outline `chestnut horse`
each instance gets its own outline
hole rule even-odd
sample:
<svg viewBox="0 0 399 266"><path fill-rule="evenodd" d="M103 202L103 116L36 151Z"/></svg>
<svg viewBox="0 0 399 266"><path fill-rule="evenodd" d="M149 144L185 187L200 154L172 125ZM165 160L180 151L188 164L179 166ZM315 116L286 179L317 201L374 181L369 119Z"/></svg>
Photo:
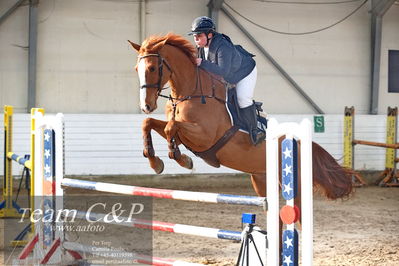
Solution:
<svg viewBox="0 0 399 266"><path fill-rule="evenodd" d="M171 92L166 107L167 122L147 117L143 122L142 131L144 142L144 148L143 155L148 158L150 164L156 173L161 173L164 166L162 160L156 156L151 139L151 129L155 131L167 140L169 147L169 157L185 168L191 169L193 165L191 158L179 152L178 145L182 144L194 152L201 152L209 149L232 127L230 118L225 105L226 87L221 79L197 67L196 62L196 49L192 44L181 36L170 33L164 36L153 36L146 39L141 46L129 41L132 46L138 53L136 69L138 73L140 85L140 104L142 111L148 114L154 111L157 107L157 100L160 95L164 85L169 81ZM266 142L261 143L256 146L252 146L248 134L238 131L233 136L222 148L217 151L216 156L221 165L251 174L251 179L254 190L260 196L266 196ZM340 166L330 154L314 142L312 146L313 156L313 183L328 199L335 199L349 196L352 191L351 171Z"/></svg>

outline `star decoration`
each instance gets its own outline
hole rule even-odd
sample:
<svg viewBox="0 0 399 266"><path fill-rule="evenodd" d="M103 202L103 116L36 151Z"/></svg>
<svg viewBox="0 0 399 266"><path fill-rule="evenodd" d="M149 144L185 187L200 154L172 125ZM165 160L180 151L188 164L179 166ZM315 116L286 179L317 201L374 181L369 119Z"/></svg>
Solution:
<svg viewBox="0 0 399 266"><path fill-rule="evenodd" d="M289 176L287 175L292 174L292 165L290 165L286 164L284 169L282 170L285 172L285 176Z"/></svg>
<svg viewBox="0 0 399 266"><path fill-rule="evenodd" d="M284 256L284 259L283 264L285 264L289 266L289 265L294 263L293 262L291 259L291 256Z"/></svg>
<svg viewBox="0 0 399 266"><path fill-rule="evenodd" d="M50 140L50 136L47 131L44 136L45 141L49 141Z"/></svg>
<svg viewBox="0 0 399 266"><path fill-rule="evenodd" d="M50 156L50 150L49 149L45 149L45 151L44 155L47 160Z"/></svg>
<svg viewBox="0 0 399 266"><path fill-rule="evenodd" d="M49 165L47 163L44 168L46 174L50 174L50 170L51 170Z"/></svg>
<svg viewBox="0 0 399 266"><path fill-rule="evenodd" d="M283 189L284 193L290 194L290 192L294 189L292 189L290 184L284 184L284 191Z"/></svg>
<svg viewBox="0 0 399 266"><path fill-rule="evenodd" d="M291 158L292 158L291 154L291 150L286 147L285 151L283 152L284 156L284 159Z"/></svg>
<svg viewBox="0 0 399 266"><path fill-rule="evenodd" d="M293 247L293 242L292 244L293 240L294 239L287 237L285 241L284 240L284 244L288 247L287 248Z"/></svg>

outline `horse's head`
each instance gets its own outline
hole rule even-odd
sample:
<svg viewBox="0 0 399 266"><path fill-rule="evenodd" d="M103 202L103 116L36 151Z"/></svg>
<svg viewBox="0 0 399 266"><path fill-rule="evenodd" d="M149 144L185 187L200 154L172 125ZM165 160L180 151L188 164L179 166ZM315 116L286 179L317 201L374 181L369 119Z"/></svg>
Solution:
<svg viewBox="0 0 399 266"><path fill-rule="evenodd" d="M130 45L139 53L136 68L138 73L140 85L140 107L146 113L150 113L157 108L157 101L159 94L163 87L169 80L171 81L172 95L184 95L184 89L188 88L191 90L194 85L186 83L195 81L196 53L196 48L187 40L181 36L173 33L169 33L163 36L151 36L144 41L141 46L129 41ZM176 81L180 81L177 87ZM172 71L171 67L173 67L173 76Z"/></svg>
<svg viewBox="0 0 399 266"><path fill-rule="evenodd" d="M141 48L144 47L129 41L129 42L135 50L139 53L136 67L136 71L138 72L140 87L140 106L142 111L148 114L154 111L157 107L157 99L164 86L170 78L172 72L169 65L159 52L160 49L164 46L166 41L163 41L151 46L151 49Z"/></svg>

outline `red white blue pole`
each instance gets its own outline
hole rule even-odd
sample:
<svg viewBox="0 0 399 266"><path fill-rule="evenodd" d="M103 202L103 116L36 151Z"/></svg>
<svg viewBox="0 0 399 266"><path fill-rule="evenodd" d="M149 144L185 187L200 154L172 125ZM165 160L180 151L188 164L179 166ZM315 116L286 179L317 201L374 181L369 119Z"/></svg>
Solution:
<svg viewBox="0 0 399 266"><path fill-rule="evenodd" d="M147 229L176 233L213 238L229 240L241 241L241 236L242 232L238 231L233 231L214 228L195 226L190 225L178 224L157 221L138 219L130 219L126 217L118 217L118 222L114 221L110 221L104 222L105 214L77 211L73 218L81 219L85 219L88 221L95 221L101 223L113 224L117 225L124 226Z"/></svg>
<svg viewBox="0 0 399 266"><path fill-rule="evenodd" d="M192 201L214 203L222 203L240 205L265 206L265 198L259 197L240 195L219 194L215 193L199 192L163 189L142 187L125 185L106 183L93 181L63 178L61 182L63 187L71 187L104 192L129 195L171 199Z"/></svg>

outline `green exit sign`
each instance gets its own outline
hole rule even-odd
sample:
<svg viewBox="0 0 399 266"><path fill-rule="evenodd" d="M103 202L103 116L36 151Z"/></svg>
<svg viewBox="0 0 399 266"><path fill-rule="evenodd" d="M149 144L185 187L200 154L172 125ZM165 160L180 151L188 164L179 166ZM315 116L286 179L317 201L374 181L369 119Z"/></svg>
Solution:
<svg viewBox="0 0 399 266"><path fill-rule="evenodd" d="M319 133L323 133L325 132L324 117L325 116L314 116L314 132Z"/></svg>

